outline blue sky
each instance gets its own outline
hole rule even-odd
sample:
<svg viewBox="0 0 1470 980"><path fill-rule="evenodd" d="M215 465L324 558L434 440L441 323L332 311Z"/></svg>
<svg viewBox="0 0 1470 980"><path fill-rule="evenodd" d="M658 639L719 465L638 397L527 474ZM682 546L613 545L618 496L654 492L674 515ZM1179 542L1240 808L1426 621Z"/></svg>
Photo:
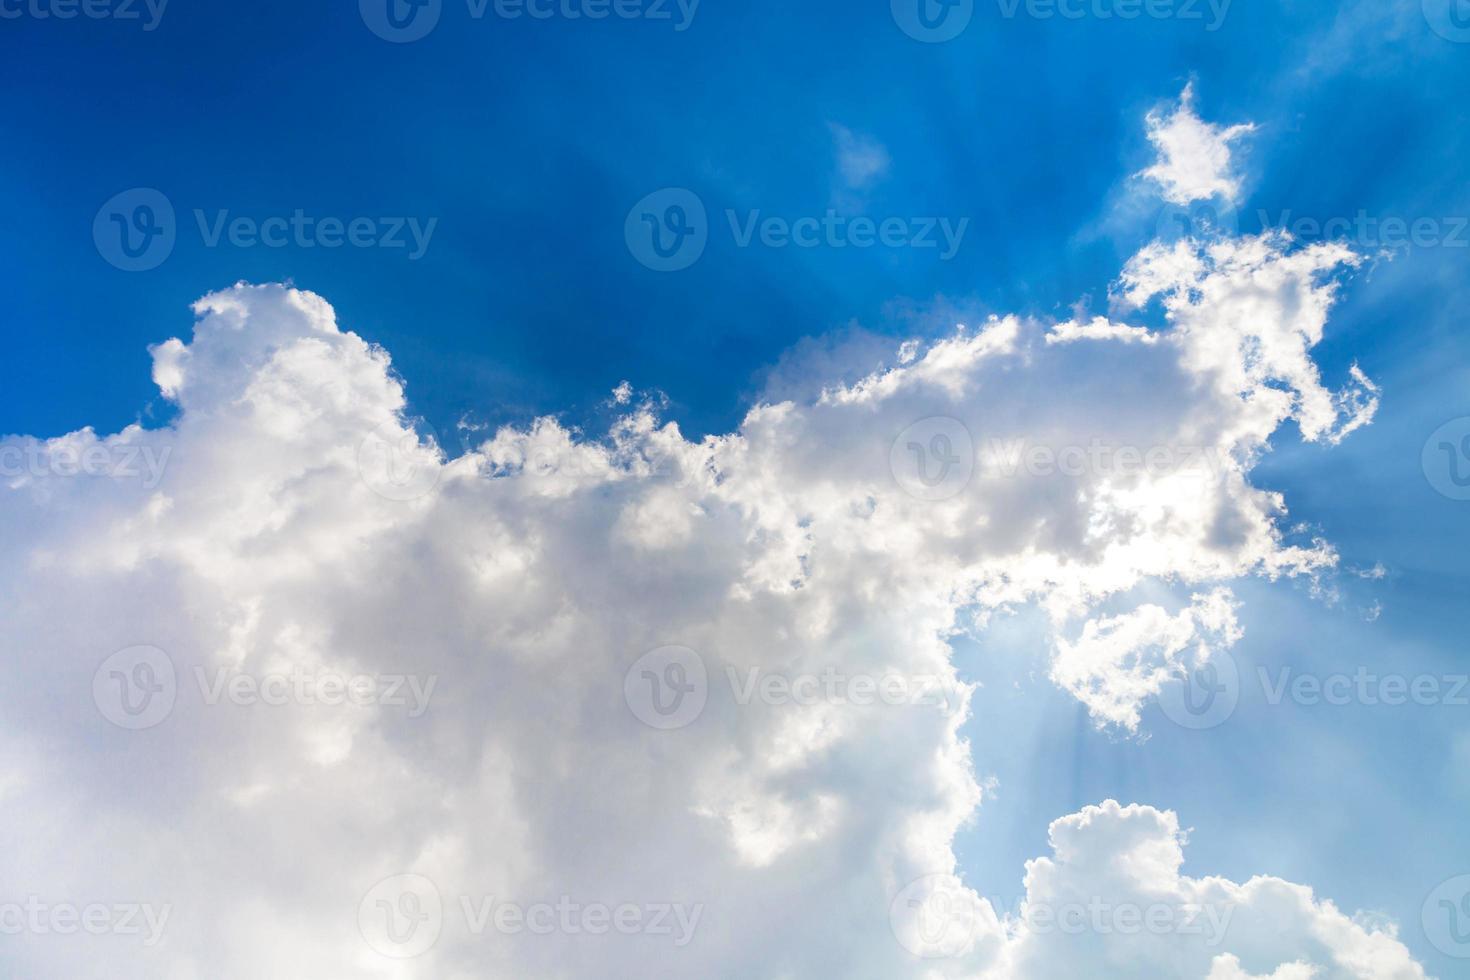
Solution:
<svg viewBox="0 0 1470 980"><path fill-rule="evenodd" d="M438 26L422 40L395 45L373 34L352 4L170 2L153 30L134 20L19 17L1 20L0 200L6 366L0 432L38 435L166 424L175 411L150 380L149 345L186 332L194 299L237 282L290 282L329 298L342 326L389 350L415 413L459 451L459 421L496 426L549 414L596 431L619 382L668 396L664 413L690 437L731 432L768 387L874 344L937 336L995 313L1054 319L1108 311L1109 283L1165 219L1156 203L1139 204L1136 175L1154 159L1141 120L1193 81L1200 117L1220 124L1255 123L1235 159L1244 184L1233 222L1247 233L1280 216L1428 219L1457 239L1377 253L1346 283L1315 357L1330 388L1356 363L1383 391L1377 419L1335 447L1302 441L1288 424L1253 475L1254 485L1284 493L1291 517L1333 542L1346 568L1383 568L1382 578L1342 576L1333 599L1292 581L1240 583L1242 703L1227 723L1203 733L1176 730L1151 706L1146 740L1098 730L1082 706L1046 678L1044 622L1032 608L1002 615L983 637L956 643L961 675L982 684L964 734L988 747L977 774L998 778L995 795L956 842L963 869L1002 884L978 889L998 899L1018 898L1023 861L1045 852L1047 822L1108 797L1174 809L1194 832L1185 871L1244 880L1259 872L1309 884L1347 910L1375 910L1401 923L1401 939L1432 974L1470 976L1423 935L1419 907L1440 880L1470 871L1470 707L1267 705L1256 669L1450 674L1470 670L1463 630L1469 504L1435 492L1420 461L1426 439L1444 422L1470 414L1469 234L1470 48L1434 31L1437 5L1234 1L1213 31L1207 4L1200 19L1008 16L997 0L977 0L965 31L946 43L922 43L901 31L886 0L786 4L703 0L684 30L673 20L474 19L463 0L444 0ZM838 213L967 220L956 254L937 249L740 246L724 215L817 216ZM435 221L421 257L408 248L209 245L193 215L263 218L278 215ZM623 234L634 202L665 187L689 188L709 211L709 245L689 269L661 273L638 263ZM157 268L124 272L99 255L92 224L105 201L134 187L160 190L176 211L176 244Z"/></svg>

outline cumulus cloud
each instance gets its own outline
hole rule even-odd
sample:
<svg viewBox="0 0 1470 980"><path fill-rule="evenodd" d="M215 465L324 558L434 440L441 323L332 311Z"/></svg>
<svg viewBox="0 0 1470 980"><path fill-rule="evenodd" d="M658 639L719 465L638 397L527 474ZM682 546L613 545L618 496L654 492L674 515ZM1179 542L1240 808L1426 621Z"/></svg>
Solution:
<svg viewBox="0 0 1470 980"><path fill-rule="evenodd" d="M142 903L172 909L161 938L24 931L0 955L19 975L85 977L785 977L1074 976L1084 955L1091 975L1138 976L1131 963L1184 964L1187 976L1271 975L1307 963L1333 979L1419 976L1393 935L1362 928L1301 887L1265 878L1241 884L1179 876L1181 836L1171 813L1109 803L1055 823L1052 855L1028 867L1030 900L1211 901L1233 909L1228 941L1209 948L1192 935L1042 935L1007 919L960 882L951 840L982 803L984 750L961 737L971 683L951 663L949 639L1000 609L1034 602L1054 626L1053 676L1106 725L1132 727L1160 672L1238 636L1228 582L1243 576L1320 576L1337 563L1330 545L1290 534L1283 497L1250 484L1251 465L1284 423L1329 442L1372 417L1373 387L1359 371L1333 392L1310 358L1352 253L1268 237L1145 248L1119 276L1120 304L1161 304L1169 325L1144 337L1127 324L1079 330L1003 316L903 350L861 376L753 407L736 431L693 441L630 394L610 430L588 438L549 418L500 431L455 457L414 421L388 354L341 327L326 299L285 285L237 285L198 301L193 336L154 347L154 379L180 411L166 429L1 440L0 526L12 558L0 572L1 651L13 670L0 694L0 799L13 815L0 869L10 901ZM941 891L976 923L961 947L917 957L908 913ZM1142 585L1176 595L1177 612L1132 599ZM141 479L127 458L167 459L159 480ZM112 462L80 476L74 459Z"/></svg>
<svg viewBox="0 0 1470 980"><path fill-rule="evenodd" d="M1007 925L1011 937L993 977L1062 980L1083 976L1198 977L1207 980L1424 980L1424 971L1412 961L1393 932L1359 924L1304 887L1271 877L1255 877L1241 885L1219 877L1193 878L1181 873L1185 838L1172 812L1108 801L1052 823L1049 836L1053 854L1027 863L1025 906Z"/></svg>
<svg viewBox="0 0 1470 980"><path fill-rule="evenodd" d="M1240 178L1232 171L1231 146L1239 138L1254 131L1254 124L1246 123L1224 127L1204 121L1195 113L1193 86L1190 82L1182 92L1178 103L1168 115L1155 110L1147 115L1147 136L1159 154L1157 161L1141 174L1160 185L1163 197L1172 204L1183 205L1217 196L1233 204L1240 192Z"/></svg>

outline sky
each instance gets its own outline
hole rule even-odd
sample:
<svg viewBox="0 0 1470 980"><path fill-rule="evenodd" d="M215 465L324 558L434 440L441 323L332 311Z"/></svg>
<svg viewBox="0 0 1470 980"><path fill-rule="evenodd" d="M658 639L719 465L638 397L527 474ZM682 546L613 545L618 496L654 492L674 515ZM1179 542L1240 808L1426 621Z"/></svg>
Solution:
<svg viewBox="0 0 1470 980"><path fill-rule="evenodd" d="M667 976L1386 978L1470 977L1470 666L1462 631L1470 462L1468 119L1470 12L1460 0L1325 4L1200 0L872 0L791 5L715 0L434 0L327 4L0 0L0 262L7 271L0 432L0 650L15 680L0 696L0 964L23 976L604 976L652 968ZM561 898L645 913L626 933L558 922L548 935L470 914L485 901L529 909ZM899 678L925 697L856 706L847 686L804 703L742 685L761 675ZM1048 928L1036 913L1162 907L1162 929ZM112 909L97 936L56 928L66 904ZM366 705L322 704L327 676L369 679ZM1157 467L1084 456L1093 443L1168 451ZM1424 693L1385 704L1390 676ZM120 926L122 905L157 929ZM1201 936L1176 917L1203 908Z"/></svg>

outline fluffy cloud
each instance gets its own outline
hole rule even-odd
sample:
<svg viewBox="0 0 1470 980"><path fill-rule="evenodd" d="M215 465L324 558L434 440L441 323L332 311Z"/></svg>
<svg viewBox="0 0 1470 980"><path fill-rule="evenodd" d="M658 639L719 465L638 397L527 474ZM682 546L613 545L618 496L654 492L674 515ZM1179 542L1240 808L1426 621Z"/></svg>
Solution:
<svg viewBox="0 0 1470 980"><path fill-rule="evenodd" d="M1231 143L1254 130L1253 124L1240 124L1224 127L1204 121L1195 113L1193 103L1194 96L1192 82L1182 92L1178 105L1167 115L1154 110L1147 117L1147 135L1159 154L1159 159L1141 174L1160 185L1163 198L1172 204L1181 205L1217 196L1232 204L1239 194L1240 180L1231 168Z"/></svg>
<svg viewBox="0 0 1470 980"><path fill-rule="evenodd" d="M981 804L984 752L961 737L970 683L952 667L948 639L1005 607L1035 602L1055 625L1053 676L1105 723L1129 728L1162 674L1238 636L1227 583L1242 576L1326 575L1336 562L1331 546L1283 531L1284 500L1249 483L1250 467L1278 427L1294 421L1306 439L1334 440L1371 417L1374 388L1360 372L1333 392L1310 359L1351 252L1265 237L1148 247L1130 262L1116 285L1120 306L1160 303L1169 328L1064 328L1004 316L896 354L887 365L807 399L757 404L734 433L692 441L629 390L615 400L627 413L594 439L546 417L453 457L406 419L407 397L386 352L341 329L325 299L291 287L238 285L199 300L193 336L154 348L154 379L180 411L168 428L0 441L0 525L13 557L0 573L1 650L13 669L0 697L0 799L16 819L0 859L1 902L91 903L171 909L158 943L112 928L97 935L23 929L0 952L12 973L71 977L777 977L1074 976L1084 955L1091 975L1136 975L1132 961L1182 965L1180 976L1291 975L1300 961L1335 979L1417 977L1401 945L1287 883L1180 877L1181 836L1171 814L1110 804L1057 822L1052 856L1029 866L1030 901L1211 901L1233 909L1227 940L1209 947L1192 935L1033 935L954 881L953 835ZM911 916L936 897L968 915L964 944L917 957ZM1141 587L1174 596L1172 609L1135 600ZM157 480L142 477L144 459L167 461Z"/></svg>
<svg viewBox="0 0 1470 980"><path fill-rule="evenodd" d="M1066 980L1081 976L1130 976L1246 980L1423 980L1423 970L1412 961L1394 934L1358 924L1304 887L1275 878L1257 877L1241 885L1219 877L1194 878L1181 874L1184 838L1174 814L1143 806L1124 807L1111 801L1054 822L1049 831L1054 855L1027 863L1025 908L1008 924L1011 938L994 978L1023 977L1029 980Z"/></svg>

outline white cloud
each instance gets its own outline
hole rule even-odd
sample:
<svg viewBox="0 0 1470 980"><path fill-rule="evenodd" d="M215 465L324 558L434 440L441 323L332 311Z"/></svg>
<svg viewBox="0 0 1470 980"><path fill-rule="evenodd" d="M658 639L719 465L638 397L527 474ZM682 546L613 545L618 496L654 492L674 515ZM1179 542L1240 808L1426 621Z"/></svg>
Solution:
<svg viewBox="0 0 1470 980"><path fill-rule="evenodd" d="M1220 588L1208 594L1192 596L1190 606L1173 616L1157 605L1145 604L1123 615L1088 620L1076 642L1059 638L1051 675L1054 681L1086 704L1096 720L1134 730L1139 726L1139 707L1182 669L1197 667L1209 661L1212 650L1231 647L1242 635L1236 620L1233 598L1228 589Z"/></svg>
<svg viewBox="0 0 1470 980"><path fill-rule="evenodd" d="M1147 115L1147 135L1159 154L1158 161L1142 172L1143 176L1160 184L1165 201L1179 205L1218 196L1234 204L1240 191L1240 179L1231 169L1231 144L1256 128L1250 123L1222 127L1201 120L1195 112L1193 87L1191 82L1182 91L1178 105L1167 116L1156 110Z"/></svg>
<svg viewBox="0 0 1470 980"><path fill-rule="evenodd" d="M1059 322L1052 326L1044 339L1047 344L1062 344L1088 340L1113 340L1151 344L1155 343L1159 337L1146 328L1111 322L1106 317L1096 316L1084 323L1077 319Z"/></svg>
<svg viewBox="0 0 1470 980"><path fill-rule="evenodd" d="M1219 877L1192 878L1181 873L1185 838L1173 812L1109 801L1053 822L1049 832L1053 856L1028 861L1024 912L1006 923L1011 937L993 978L1064 980L1084 976L1196 977L1205 980L1423 980L1425 975L1391 931L1360 925L1304 887L1271 877L1255 877L1242 885Z"/></svg>
<svg viewBox="0 0 1470 980"><path fill-rule="evenodd" d="M1371 415L1371 384L1358 373L1341 394L1326 389L1311 358L1350 252L1265 238L1145 249L1125 269L1116 292L1125 303L1161 300L1171 324L1144 344L1131 326L1077 332L1007 316L900 353L856 381L811 386L820 396L757 405L735 432L692 443L648 406L630 408L601 439L588 439L549 419L502 431L455 459L410 427L387 353L340 329L326 300L291 287L239 285L201 299L193 337L155 347L155 379L180 412L167 429L3 441L0 521L11 559L0 572L0 653L13 668L0 694L0 795L12 812L47 817L11 822L0 882L23 899L171 903L164 941L148 950L125 936L22 935L0 953L11 972L109 978L602 976L643 975L774 977L1076 976L1076 950L1107 947L1114 962L1192 963L1195 977L1237 966L1259 976L1302 959L1337 979L1417 977L1394 938L1366 931L1296 885L1181 878L1173 816L1142 808L1089 810L1053 825L1054 856L1029 866L1029 895L1204 896L1233 906L1231 942L1205 950L1191 937L1085 937L1077 943L1015 932L967 889L980 926L962 958L917 960L890 929L889 906L910 881L957 870L951 841L985 795L961 728L967 683L955 673L947 640L971 614L1034 601L1055 624L1055 674L1103 723L1130 726L1160 666L1206 635L1227 644L1236 632L1225 587L1239 576L1324 575L1337 561L1330 547L1283 531L1284 499L1249 484L1250 466L1277 428L1293 419L1307 438L1335 439ZM431 706L418 718L388 704L206 704L195 677L218 672L436 678ZM985 469L941 499L903 490L969 452L962 434L1067 451L1092 446L1209 450L1213 467L1133 467L1089 461L1077 469ZM492 895L499 902L699 909L691 940L588 928L473 932L471 912ZM106 656L142 643L166 652L178 673L177 703L157 727L125 732L92 704L94 672ZM406 872L434 882L444 913L438 941L418 959L386 959L358 932L359 903L379 881ZM693 649L708 679L703 710L685 728L656 730L631 709L624 674L652 649ZM758 696L740 702L733 682L753 669L791 678L928 678L953 695L937 702ZM61 458L94 447L149 449L168 464L162 479L68 476ZM1127 600L1145 584L1195 600L1178 614ZM946 440L894 441L937 415ZM693 676L683 664L660 678L685 689ZM368 913L429 909L392 903Z"/></svg>

